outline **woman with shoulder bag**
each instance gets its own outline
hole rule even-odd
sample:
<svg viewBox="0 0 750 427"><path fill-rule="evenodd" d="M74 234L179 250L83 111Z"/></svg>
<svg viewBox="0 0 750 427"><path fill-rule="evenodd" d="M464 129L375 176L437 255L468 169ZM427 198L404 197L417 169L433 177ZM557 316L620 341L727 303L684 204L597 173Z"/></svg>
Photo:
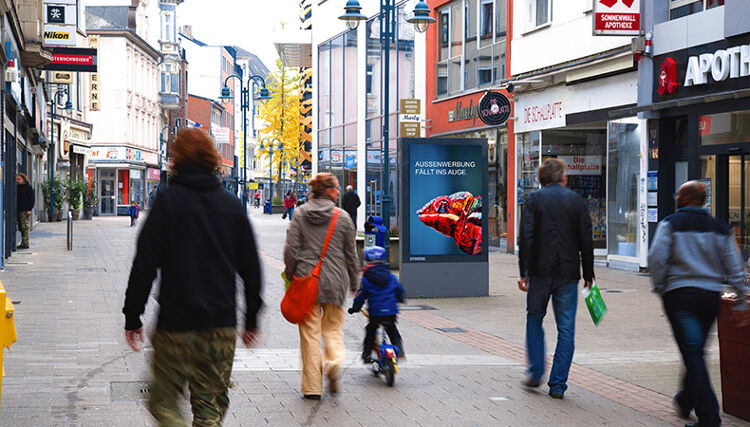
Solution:
<svg viewBox="0 0 750 427"><path fill-rule="evenodd" d="M301 391L305 399L319 400L322 394L324 373L328 380L328 391L333 394L338 393L338 379L340 366L344 360L345 352L343 340L344 305L348 289L353 293L357 288L359 265L356 249L354 227L346 212L336 207L340 190L337 178L329 173L319 173L309 183L312 196L308 202L298 208L289 227L284 252L286 278L301 278L310 274L322 259L318 284L318 297L305 321L299 322L300 347L303 365ZM322 335L325 348L324 358L321 354L320 341Z"/></svg>

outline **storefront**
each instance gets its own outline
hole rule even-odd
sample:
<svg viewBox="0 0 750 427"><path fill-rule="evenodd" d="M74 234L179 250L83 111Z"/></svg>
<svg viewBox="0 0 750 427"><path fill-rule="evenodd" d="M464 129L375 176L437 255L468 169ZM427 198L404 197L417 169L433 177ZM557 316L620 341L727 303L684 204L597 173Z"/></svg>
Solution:
<svg viewBox="0 0 750 427"><path fill-rule="evenodd" d="M646 139L645 122L627 114L627 107L636 103L636 72L615 76L569 86L555 86L542 91L516 93L515 118L517 157L516 179L517 226L528 196L541 187L537 177L538 168L547 158L558 158L567 164L568 187L586 199L592 225L592 236L596 256L614 267L636 270L646 266L647 242Z"/></svg>
<svg viewBox="0 0 750 427"><path fill-rule="evenodd" d="M143 208L147 195L146 187L148 180L147 170L158 162L158 154L138 149L121 146L92 146L88 172L88 181L93 183L101 200L97 213L101 215L127 215L130 204L135 201Z"/></svg>
<svg viewBox="0 0 750 427"><path fill-rule="evenodd" d="M747 206L750 201L750 54L750 34L746 33L715 42L660 54L654 57L652 104L640 107L656 118L649 120L649 158L650 196L659 200L650 217L650 231L654 232L657 221L674 212L675 207L673 195L682 183L688 180L700 179L706 187L707 199L705 207L715 217L729 224L734 230L746 262L750 257L750 211Z"/></svg>

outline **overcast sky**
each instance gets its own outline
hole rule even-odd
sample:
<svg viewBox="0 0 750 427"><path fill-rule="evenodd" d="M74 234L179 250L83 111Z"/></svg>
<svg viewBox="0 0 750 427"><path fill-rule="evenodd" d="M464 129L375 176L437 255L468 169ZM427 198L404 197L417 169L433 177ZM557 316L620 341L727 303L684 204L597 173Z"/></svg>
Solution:
<svg viewBox="0 0 750 427"><path fill-rule="evenodd" d="M212 45L236 45L258 56L269 69L273 70L278 55L274 45L275 36L281 29L281 22L285 22L286 28L298 29L300 24L299 17L299 0L187 0L178 7L177 16L179 26L192 25L194 38Z"/></svg>

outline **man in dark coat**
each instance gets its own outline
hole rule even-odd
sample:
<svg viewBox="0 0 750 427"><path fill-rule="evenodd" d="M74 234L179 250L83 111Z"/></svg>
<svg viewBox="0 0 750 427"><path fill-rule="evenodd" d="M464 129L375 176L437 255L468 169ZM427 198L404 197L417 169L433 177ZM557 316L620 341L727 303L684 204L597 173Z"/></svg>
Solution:
<svg viewBox="0 0 750 427"><path fill-rule="evenodd" d="M17 186L17 220L18 228L22 235L22 242L16 249L29 249L29 237L31 217L31 212L35 204L35 193L25 174L19 173L16 178Z"/></svg>
<svg viewBox="0 0 750 427"><path fill-rule="evenodd" d="M548 383L550 396L561 400L567 388L568 375L574 352L575 318L577 306L577 284L581 277L581 264L583 268L584 287L591 288L594 278L593 263L592 226L586 202L576 193L567 188L566 165L559 159L547 159L539 169L539 180L543 188L530 195L524 206L519 235L519 256L520 278L518 282L519 289L528 293L527 302L526 344L529 366L524 384L529 387L538 387L544 372L545 354L544 331L541 325L551 297L558 331L557 343Z"/></svg>
<svg viewBox="0 0 750 427"><path fill-rule="evenodd" d="M138 351L143 340L143 326L140 319L150 295L153 281L160 269L159 310L157 324L151 339L153 349L152 366L154 380L149 399L149 409L160 425L186 425L177 402L188 384L195 425L220 425L229 405L228 392L237 336L237 274L244 283L245 307L243 341L247 346L255 341L257 333L257 316L262 304L260 263L250 222L237 197L222 189L220 180L214 172L221 164L221 158L208 135L197 129L189 129L178 134L173 146L175 175L168 188L158 193L154 205L141 230L127 288L124 307L126 340L133 350Z"/></svg>
<svg viewBox="0 0 750 427"><path fill-rule="evenodd" d="M357 209L362 204L358 196L354 191L352 186L350 185L346 187L346 191L342 199L342 208L349 214L351 218L354 223L356 230L357 224Z"/></svg>

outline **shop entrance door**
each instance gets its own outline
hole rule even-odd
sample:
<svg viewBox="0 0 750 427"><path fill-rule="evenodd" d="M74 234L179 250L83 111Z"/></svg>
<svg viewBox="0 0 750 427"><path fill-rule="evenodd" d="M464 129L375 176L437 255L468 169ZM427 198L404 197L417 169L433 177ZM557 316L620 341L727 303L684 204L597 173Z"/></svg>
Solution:
<svg viewBox="0 0 750 427"><path fill-rule="evenodd" d="M750 210L747 205L750 200L750 154L731 154L729 155L718 155L702 156L700 162L702 182L706 188L707 198L705 208L715 217L729 224L734 232L746 266L750 257Z"/></svg>
<svg viewBox="0 0 750 427"><path fill-rule="evenodd" d="M103 215L114 215L116 206L115 201L115 180L112 178L102 178L100 181L101 213Z"/></svg>

